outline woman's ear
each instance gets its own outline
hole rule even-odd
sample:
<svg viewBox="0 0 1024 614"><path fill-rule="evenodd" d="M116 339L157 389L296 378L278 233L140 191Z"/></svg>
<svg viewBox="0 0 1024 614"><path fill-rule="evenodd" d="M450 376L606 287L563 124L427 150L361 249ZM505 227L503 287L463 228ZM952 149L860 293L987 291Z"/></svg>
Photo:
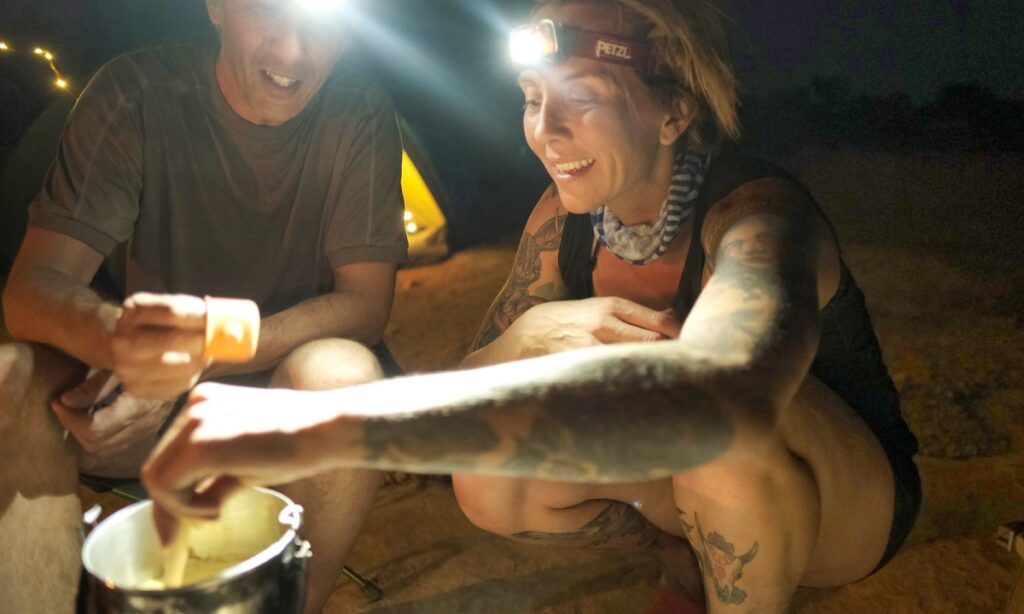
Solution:
<svg viewBox="0 0 1024 614"><path fill-rule="evenodd" d="M679 95L669 104L668 113L661 129L660 142L664 145L674 145L687 130L697 116L697 105L689 96Z"/></svg>

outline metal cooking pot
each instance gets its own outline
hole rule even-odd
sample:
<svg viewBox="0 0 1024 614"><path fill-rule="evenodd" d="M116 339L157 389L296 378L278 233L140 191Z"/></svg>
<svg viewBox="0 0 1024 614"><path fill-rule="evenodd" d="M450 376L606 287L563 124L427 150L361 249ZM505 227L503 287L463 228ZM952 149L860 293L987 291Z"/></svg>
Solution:
<svg viewBox="0 0 1024 614"><path fill-rule="evenodd" d="M152 501L143 501L119 511L93 529L82 548L83 578L79 610L91 613L154 613L168 614L210 612L221 614L303 612L308 561L311 555L309 544L298 536L303 509L279 493L261 488L252 488L230 497L216 522L197 524L188 531L188 543L191 553L190 566L195 559L225 565L198 579L180 588L148 590L143 586L148 582L162 578L164 555L152 519Z"/></svg>

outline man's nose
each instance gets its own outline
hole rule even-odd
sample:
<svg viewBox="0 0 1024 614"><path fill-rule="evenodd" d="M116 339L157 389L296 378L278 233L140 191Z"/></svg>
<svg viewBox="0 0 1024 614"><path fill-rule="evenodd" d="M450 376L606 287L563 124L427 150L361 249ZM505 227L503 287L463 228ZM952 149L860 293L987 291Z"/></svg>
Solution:
<svg viewBox="0 0 1024 614"><path fill-rule="evenodd" d="M269 42L275 59L282 64L290 64L299 63L306 54L308 42L308 36L305 30L309 26L305 22L306 17L302 15L296 15L297 11L289 11L282 16L271 33Z"/></svg>

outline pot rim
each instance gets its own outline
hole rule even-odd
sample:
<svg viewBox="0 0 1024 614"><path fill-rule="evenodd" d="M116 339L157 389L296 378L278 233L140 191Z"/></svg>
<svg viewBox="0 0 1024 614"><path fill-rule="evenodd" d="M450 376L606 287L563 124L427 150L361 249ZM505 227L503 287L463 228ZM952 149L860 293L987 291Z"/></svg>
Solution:
<svg viewBox="0 0 1024 614"><path fill-rule="evenodd" d="M281 493L264 487L250 487L251 490L280 499L284 504L278 517L280 523L287 529L282 536L255 555L243 561L222 570L215 575L199 582L175 588L149 589L122 586L95 573L90 567L86 554L92 544L102 536L104 525L115 526L118 521L152 507L153 501L149 499L135 503L116 512L93 529L83 542L81 558L83 567L88 574L109 589L119 591L126 594L151 596L160 594L177 595L204 590L223 583L232 581L260 567L282 554L291 543L298 543L298 530L301 525L302 507Z"/></svg>

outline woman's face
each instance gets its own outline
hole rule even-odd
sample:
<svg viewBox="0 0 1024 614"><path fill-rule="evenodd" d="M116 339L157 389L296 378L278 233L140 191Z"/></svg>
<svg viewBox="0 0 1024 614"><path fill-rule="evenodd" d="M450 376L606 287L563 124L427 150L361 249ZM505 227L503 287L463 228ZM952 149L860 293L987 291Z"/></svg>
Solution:
<svg viewBox="0 0 1024 614"><path fill-rule="evenodd" d="M527 143L555 181L563 205L571 212L584 214L606 204L627 224L647 222L657 217L668 189L674 156L674 144L681 132L670 109L658 100L634 70L584 58L572 57L565 62L528 69L521 73L519 82L525 98L524 127ZM564 5L547 5L538 10L535 20L547 19L580 28L631 37L632 32L623 32L616 9L606 4L572 3Z"/></svg>

